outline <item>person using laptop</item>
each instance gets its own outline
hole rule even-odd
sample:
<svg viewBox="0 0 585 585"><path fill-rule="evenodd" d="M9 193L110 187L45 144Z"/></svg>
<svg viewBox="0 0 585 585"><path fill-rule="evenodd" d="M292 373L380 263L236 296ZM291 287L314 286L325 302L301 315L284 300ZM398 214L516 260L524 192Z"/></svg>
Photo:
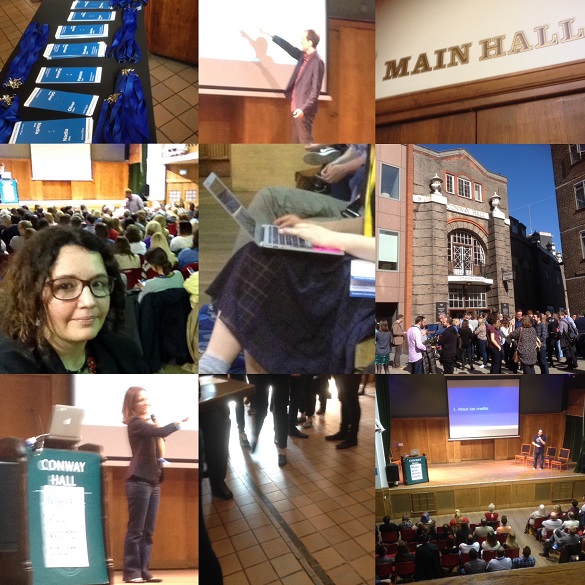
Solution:
<svg viewBox="0 0 585 585"><path fill-rule="evenodd" d="M266 249L252 241L237 250L207 291L219 311L208 346L199 363L199 372L204 374L227 373L233 361L244 348L247 373L312 373L317 372L352 373L354 369L355 346L365 338L373 336L374 304L373 299L350 297L349 288L352 261L356 259L375 260L375 240L373 236L372 218L373 172L373 156L370 160L367 185L364 197L364 217L339 219L325 224L291 215L283 216L275 222L283 233L299 237L313 245L323 249L335 249L344 252L342 256ZM317 194L310 194L336 202L343 203Z"/></svg>
<svg viewBox="0 0 585 585"><path fill-rule="evenodd" d="M149 373L136 342L120 334L124 323L125 289L116 260L107 244L91 233L66 227L56 227L39 231L25 241L22 247L12 258L4 278L0 284L0 373L56 374L87 373Z"/></svg>
<svg viewBox="0 0 585 585"><path fill-rule="evenodd" d="M154 531L160 498L160 485L162 474L162 460L164 456L164 438L180 429L180 422L187 422L188 416L179 422L173 422L161 427L157 424L155 417L150 412L150 403L146 389L139 387L130 387L125 394L122 411L124 424L128 426L128 437L132 453L132 458L126 476L126 494L128 502L129 515L128 528L124 545L124 565L123 578L126 583L157 583L163 580L152 576L149 569Z"/></svg>

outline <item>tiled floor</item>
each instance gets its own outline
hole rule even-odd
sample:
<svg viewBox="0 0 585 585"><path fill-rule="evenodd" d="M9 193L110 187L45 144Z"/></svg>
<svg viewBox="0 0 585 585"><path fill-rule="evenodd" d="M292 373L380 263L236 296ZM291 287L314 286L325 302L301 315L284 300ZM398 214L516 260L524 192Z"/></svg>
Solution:
<svg viewBox="0 0 585 585"><path fill-rule="evenodd" d="M234 494L234 500L223 501L211 498L208 481L203 481L202 502L211 541L222 568L225 585L264 585L273 584L296 585L355 585L374 582L373 542L374 508L373 472L374 468L374 388L372 384L360 398L362 412L358 447L338 451L333 443L325 442L324 436L339 431L339 403L335 396L328 402L326 415L315 417L314 428L306 430L310 439L290 439L287 450L288 464L283 468L278 468L276 448L272 441L272 422L269 414L262 431L256 452L252 455L239 445L235 416L232 405L232 425L227 483Z"/></svg>
<svg viewBox="0 0 585 585"><path fill-rule="evenodd" d="M150 54L149 61L157 140L160 143L198 143L198 71L195 66ZM22 34L40 5L29 0L0 0L0 69L2 68L21 38Z"/></svg>

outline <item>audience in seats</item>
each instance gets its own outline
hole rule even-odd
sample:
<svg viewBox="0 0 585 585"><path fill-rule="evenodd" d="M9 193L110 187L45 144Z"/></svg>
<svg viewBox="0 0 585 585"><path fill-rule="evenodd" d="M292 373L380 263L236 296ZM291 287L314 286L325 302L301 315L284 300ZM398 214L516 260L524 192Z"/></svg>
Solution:
<svg viewBox="0 0 585 585"><path fill-rule="evenodd" d="M544 520L542 527L539 533L539 540L543 540L547 533L547 532L555 530L562 527L562 520L558 517L556 512L552 512L547 520Z"/></svg>
<svg viewBox="0 0 585 585"><path fill-rule="evenodd" d="M464 571L466 575L473 574L477 574L486 572L486 562L482 559L478 557L478 552L475 548L469 549L470 560L464 564Z"/></svg>
<svg viewBox="0 0 585 585"><path fill-rule="evenodd" d="M525 568L534 567L536 562L535 558L531 554L531 549L529 546L525 546L520 557L512 559L513 568Z"/></svg>
<svg viewBox="0 0 585 585"><path fill-rule="evenodd" d="M401 531L405 529L413 529L414 526L410 519L410 517L406 514L405 513L402 517L401 525L400 523L399 528Z"/></svg>
<svg viewBox="0 0 585 585"><path fill-rule="evenodd" d="M489 523L497 522L499 515L499 513L495 511L495 506L492 502L488 507L488 512L485 513L485 517Z"/></svg>
<svg viewBox="0 0 585 585"><path fill-rule="evenodd" d="M415 555L416 575L416 580L429 580L443 577L443 573L440 561L440 555L438 547L434 542L429 542L429 533L424 533L421 538L421 544L417 547Z"/></svg>
<svg viewBox="0 0 585 585"><path fill-rule="evenodd" d="M549 557L551 547L552 548L559 548L563 546L579 544L581 540L575 528L571 528L567 533L557 528L554 532L550 539L545 539L543 547L543 551L539 556Z"/></svg>
<svg viewBox="0 0 585 585"><path fill-rule="evenodd" d="M497 554L496 558L490 560L487 565L486 572L508 570L512 568L512 559L505 556L505 551L503 547L499 547L496 554Z"/></svg>
<svg viewBox="0 0 585 585"><path fill-rule="evenodd" d="M399 529L398 525L392 522L389 516L385 516L383 519L383 524L380 525L379 529L380 533L386 533L396 531L398 533Z"/></svg>
<svg viewBox="0 0 585 585"><path fill-rule="evenodd" d="M179 252L178 257L179 268L182 269L189 264L198 263L199 261L199 252L198 248L199 242L199 231L198 227L195 227L192 234L191 243L189 247L185 247Z"/></svg>
<svg viewBox="0 0 585 585"><path fill-rule="evenodd" d="M155 249L159 248L164 251L171 266L174 267L177 262L177 258L175 254L170 250L167 237L161 233L157 233L152 236L149 251Z"/></svg>
<svg viewBox="0 0 585 585"><path fill-rule="evenodd" d="M139 302L149 293L158 292L175 288L183 288L184 280L180 272L176 270L172 270L172 266L165 251L160 248L155 248L149 250L145 256L145 260L158 275L148 280L142 285L142 289L139 296Z"/></svg>
<svg viewBox="0 0 585 585"><path fill-rule="evenodd" d="M137 254L132 252L129 241L125 236L119 236L116 240L114 246L114 256L119 265L120 270L124 270L136 268L140 268L141 264L140 258Z"/></svg>
<svg viewBox="0 0 585 585"><path fill-rule="evenodd" d="M456 538L458 543L462 543L467 542L468 536L472 536L473 532L471 530L467 521L462 521L459 528L456 532Z"/></svg>
<svg viewBox="0 0 585 585"><path fill-rule="evenodd" d="M193 231L192 224L188 221L184 220L178 222L178 234L171 240L170 247L171 251L177 254L183 249L191 247L193 240Z"/></svg>
<svg viewBox="0 0 585 585"><path fill-rule="evenodd" d="M497 550L501 546L497 538L495 533L493 532L488 533L486 539L482 544L482 550Z"/></svg>
<svg viewBox="0 0 585 585"><path fill-rule="evenodd" d="M514 549L519 548L519 546L518 541L517 541L515 532L513 530L508 533L508 535L506 541L502 546L506 549Z"/></svg>
<svg viewBox="0 0 585 585"><path fill-rule="evenodd" d="M466 541L461 543L459 547L460 552L462 553L469 554L472 549L479 553L480 549L480 544L474 538L472 534L468 534Z"/></svg>
<svg viewBox="0 0 585 585"><path fill-rule="evenodd" d="M511 526L508 525L508 519L506 515L503 515L501 519L501 525L496 529L496 533L499 534L508 534L513 531L512 530Z"/></svg>
<svg viewBox="0 0 585 585"><path fill-rule="evenodd" d="M468 519L463 517L460 511L461 510L456 509L454 513L454 517L450 520L449 525L457 530L462 522L469 522L469 520Z"/></svg>
<svg viewBox="0 0 585 585"><path fill-rule="evenodd" d="M473 535L476 539L479 537L485 538L489 534L493 534L494 532L493 527L489 526L486 518L482 518L480 525L476 527Z"/></svg>
<svg viewBox="0 0 585 585"><path fill-rule="evenodd" d="M534 525L537 518L548 518L548 513L545 506L541 504L538 509L530 514L524 533L529 533Z"/></svg>
<svg viewBox="0 0 585 585"><path fill-rule="evenodd" d="M410 550L407 543L400 541L398 544L398 549L394 561L396 563L415 561L415 556Z"/></svg>
<svg viewBox="0 0 585 585"><path fill-rule="evenodd" d="M135 254L143 256L146 254L147 249L146 245L142 239L143 233L137 225L129 224L125 231L125 235L128 240L130 247L131 251Z"/></svg>

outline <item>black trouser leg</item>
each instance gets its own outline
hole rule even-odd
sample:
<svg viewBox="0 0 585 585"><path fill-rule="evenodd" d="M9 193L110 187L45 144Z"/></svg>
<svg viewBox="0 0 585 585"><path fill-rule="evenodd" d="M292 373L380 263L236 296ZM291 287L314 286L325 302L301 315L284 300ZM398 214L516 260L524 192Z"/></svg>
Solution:
<svg viewBox="0 0 585 585"><path fill-rule="evenodd" d="M310 374L303 374L299 376L291 376L289 381L290 383L290 398L288 412L288 426L289 430L296 428L299 408L299 405L301 401L301 397L305 392L305 388L310 384L311 376Z"/></svg>
<svg viewBox="0 0 585 585"><path fill-rule="evenodd" d="M205 447L205 459L207 466L207 474L212 484L216 484L225 480L227 468L227 464L229 452L229 438L231 422L229 415L229 408L227 403L222 403L204 412L200 419L200 430Z"/></svg>

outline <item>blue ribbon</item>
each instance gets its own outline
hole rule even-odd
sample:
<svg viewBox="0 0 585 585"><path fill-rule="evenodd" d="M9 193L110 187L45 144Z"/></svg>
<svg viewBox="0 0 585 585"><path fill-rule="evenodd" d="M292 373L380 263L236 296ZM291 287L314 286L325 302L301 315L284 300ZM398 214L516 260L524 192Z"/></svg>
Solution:
<svg viewBox="0 0 585 585"><path fill-rule="evenodd" d="M149 142L149 134L147 108L140 80L133 69L124 69L118 75L115 86L115 93L104 100L93 136L93 143L115 143L136 144Z"/></svg>
<svg viewBox="0 0 585 585"><path fill-rule="evenodd" d="M107 48L106 56L115 58L119 63L123 63L127 62L136 63L141 60L141 51L138 44L135 39L135 35L137 28L137 14L135 10L129 9L124 9L122 20L123 24L115 33L111 46Z"/></svg>
<svg viewBox="0 0 585 585"><path fill-rule="evenodd" d="M26 29L19 43L19 52L11 62L5 79L3 83L3 88L9 88L16 89L22 85L28 76L32 67L47 44L49 32L49 25L31 22Z"/></svg>
<svg viewBox="0 0 585 585"><path fill-rule="evenodd" d="M149 0L110 0L110 8L117 10L119 9L123 10L128 9L132 9L136 10L147 4Z"/></svg>
<svg viewBox="0 0 585 585"><path fill-rule="evenodd" d="M15 123L21 119L18 117L19 101L17 96L3 95L5 96L0 97L0 143L7 143L10 138Z"/></svg>

